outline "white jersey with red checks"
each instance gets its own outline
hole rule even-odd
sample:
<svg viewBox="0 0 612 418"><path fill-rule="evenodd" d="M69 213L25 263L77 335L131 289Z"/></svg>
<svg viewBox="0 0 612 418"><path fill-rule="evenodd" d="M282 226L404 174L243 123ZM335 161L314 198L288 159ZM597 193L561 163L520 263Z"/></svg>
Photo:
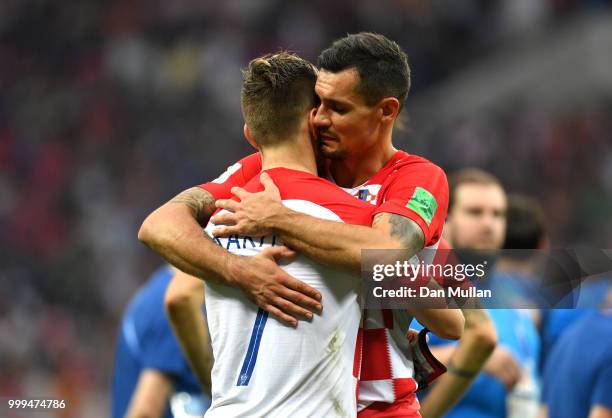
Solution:
<svg viewBox="0 0 612 418"><path fill-rule="evenodd" d="M407 217L415 221L423 231L427 250L436 249L439 241L446 211L448 195L446 178L441 169L426 160L398 151L384 167L363 185L352 188L344 188L347 192L360 199L376 206L376 213L393 213ZM417 387L414 375L412 356L406 333L413 318L407 311L383 309L365 309L363 317L363 346L358 398L358 410L362 411L375 402L382 402L390 404L413 397ZM432 251L423 251L418 256L426 262L432 262L423 258L431 257ZM419 192L422 196L421 201L411 203L411 199Z"/></svg>
<svg viewBox="0 0 612 418"><path fill-rule="evenodd" d="M273 318L247 298L239 289L211 281L206 283L206 298L207 317L215 361L212 373L212 405L206 414L206 418L245 417L353 417L357 414L356 390L361 343L358 333L362 310L360 301L361 283L359 276L325 267L303 256L299 255L289 263L281 263L281 267L288 273L321 292L325 305L321 315L315 315L311 321L302 321L296 330ZM358 201L328 181L304 172L281 168L266 170L279 188L283 204L291 209L324 219L368 226L371 222L373 207ZM217 243L233 253L245 256L252 256L271 246L283 244L274 236L233 236L217 239ZM251 192L261 191L262 187L256 177L244 187ZM214 227L210 223L205 229L210 235Z"/></svg>
<svg viewBox="0 0 612 418"><path fill-rule="evenodd" d="M384 167L362 185L344 190L359 199L375 206L375 213L392 213L406 217L414 221L422 229L425 242L425 249L435 249L441 237L442 230L448 207L448 186L445 174L442 169L425 159L402 151L397 151ZM413 318L405 311L393 310L368 310L364 312L363 327L363 352L358 397L360 411L375 403L398 403L413 396L416 389L411 355L405 335ZM261 167L261 160L258 154L252 154L233 166L229 181L224 181L223 184L207 183L201 186L216 196L214 192L230 196L229 190L234 186L241 186L252 177L257 175Z"/></svg>

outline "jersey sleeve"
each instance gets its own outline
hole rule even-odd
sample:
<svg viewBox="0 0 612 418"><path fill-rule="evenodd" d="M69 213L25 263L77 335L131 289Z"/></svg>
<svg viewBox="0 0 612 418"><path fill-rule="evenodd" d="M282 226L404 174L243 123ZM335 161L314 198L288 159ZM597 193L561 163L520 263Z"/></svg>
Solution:
<svg viewBox="0 0 612 418"><path fill-rule="evenodd" d="M602 369L597 377L593 390L591 400L591 406L601 405L606 407L612 409L612 396L609 395L612 394L612 364L608 364Z"/></svg>
<svg viewBox="0 0 612 418"><path fill-rule="evenodd" d="M383 213L393 213L409 218L419 225L423 232L426 247L435 244L441 236L444 223L447 212L449 191L446 176L443 170L434 164L428 163L408 165L398 169L390 183L386 185L374 214Z"/></svg>
<svg viewBox="0 0 612 418"><path fill-rule="evenodd" d="M226 199L232 196L230 191L234 186L243 187L254 177L261 172L261 157L259 153L254 153L242 159L236 163L228 167L225 172L215 179L209 182L201 184L198 186L212 194L215 199Z"/></svg>

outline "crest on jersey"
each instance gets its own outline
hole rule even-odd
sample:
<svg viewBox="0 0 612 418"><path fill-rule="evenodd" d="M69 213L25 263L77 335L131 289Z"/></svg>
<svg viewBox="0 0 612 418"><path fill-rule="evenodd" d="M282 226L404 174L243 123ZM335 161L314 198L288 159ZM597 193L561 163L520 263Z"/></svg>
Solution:
<svg viewBox="0 0 612 418"><path fill-rule="evenodd" d="M354 195L360 200L371 203L372 204L376 204L377 198L381 185L368 185L362 187L355 191L353 191Z"/></svg>

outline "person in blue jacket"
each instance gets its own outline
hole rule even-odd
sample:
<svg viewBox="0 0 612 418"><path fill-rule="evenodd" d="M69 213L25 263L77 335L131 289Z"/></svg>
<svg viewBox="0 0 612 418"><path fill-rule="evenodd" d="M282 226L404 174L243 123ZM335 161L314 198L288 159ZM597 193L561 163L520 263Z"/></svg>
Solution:
<svg viewBox="0 0 612 418"><path fill-rule="evenodd" d="M587 313L570 326L562 335L552 350L544 372L542 401L544 411L541 417L560 418L612 418L612 290L608 290L606 306L603 310Z"/></svg>
<svg viewBox="0 0 612 418"><path fill-rule="evenodd" d="M115 352L114 367L111 395L111 414L113 418L159 417L174 418L201 417L210 404L210 398L202 393L202 389L184 357L172 331L164 310L164 295L175 271L167 265L158 269L132 299L124 314L119 328Z"/></svg>

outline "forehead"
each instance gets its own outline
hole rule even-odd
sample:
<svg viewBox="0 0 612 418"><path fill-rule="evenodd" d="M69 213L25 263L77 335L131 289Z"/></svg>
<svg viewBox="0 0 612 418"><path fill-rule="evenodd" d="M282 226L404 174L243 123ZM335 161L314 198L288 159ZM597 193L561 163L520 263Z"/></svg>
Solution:
<svg viewBox="0 0 612 418"><path fill-rule="evenodd" d="M456 190L456 203L457 203L463 206L473 206L490 207L498 209L505 209L507 202L505 193L499 185L495 184L466 183L458 186Z"/></svg>
<svg viewBox="0 0 612 418"><path fill-rule="evenodd" d="M350 68L336 73L324 70L319 70L315 87L315 91L320 98L334 100L334 99L355 100L362 100L361 96L355 91L360 79L358 71L354 68Z"/></svg>

